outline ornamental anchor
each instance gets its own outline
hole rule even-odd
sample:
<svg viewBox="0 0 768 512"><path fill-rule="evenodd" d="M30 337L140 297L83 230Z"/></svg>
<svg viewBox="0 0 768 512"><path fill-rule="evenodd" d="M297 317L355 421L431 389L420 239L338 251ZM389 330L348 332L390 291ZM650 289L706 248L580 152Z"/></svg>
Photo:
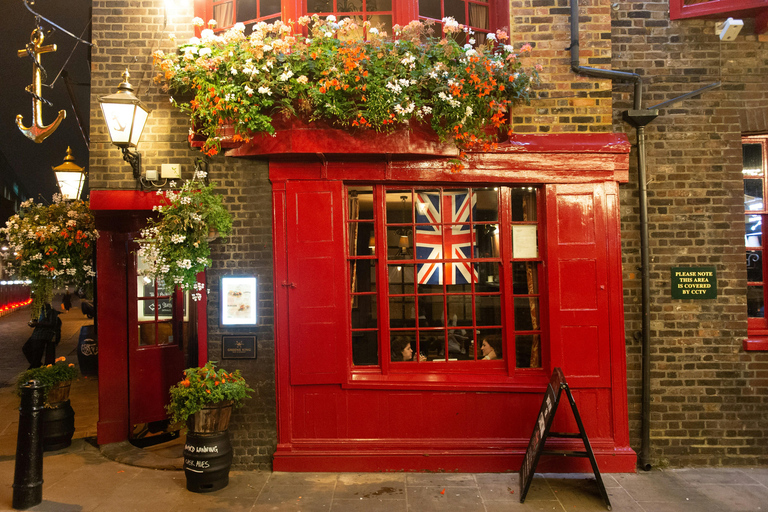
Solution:
<svg viewBox="0 0 768 512"><path fill-rule="evenodd" d="M56 51L56 44L43 46L44 35L41 29L37 28L31 33L31 42L25 49L16 51L19 57L34 56L33 73L33 83L26 87L26 91L33 95L32 103L34 124L28 128L24 126L22 121L23 115L16 115L16 124L25 136L37 143L41 143L57 129L59 125L66 117L66 110L60 110L55 121L46 127L42 120L42 106L41 104L44 100L41 95L41 54Z"/></svg>

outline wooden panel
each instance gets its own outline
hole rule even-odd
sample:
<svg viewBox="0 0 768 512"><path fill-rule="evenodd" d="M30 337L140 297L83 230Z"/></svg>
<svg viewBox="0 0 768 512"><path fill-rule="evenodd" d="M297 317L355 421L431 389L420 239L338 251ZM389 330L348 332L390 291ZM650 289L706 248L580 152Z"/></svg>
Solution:
<svg viewBox="0 0 768 512"><path fill-rule="evenodd" d="M604 188L602 184L550 185L546 190L548 244L547 248L552 366L562 368L569 384L574 387L610 386L610 314L608 296L608 270Z"/></svg>
<svg viewBox="0 0 768 512"><path fill-rule="evenodd" d="M275 283L288 289L290 376L292 384L340 383L347 365L346 351L348 326L346 320L345 279L343 232L343 188L341 182L289 182L286 187L286 206L287 210L286 245L287 277L283 283Z"/></svg>

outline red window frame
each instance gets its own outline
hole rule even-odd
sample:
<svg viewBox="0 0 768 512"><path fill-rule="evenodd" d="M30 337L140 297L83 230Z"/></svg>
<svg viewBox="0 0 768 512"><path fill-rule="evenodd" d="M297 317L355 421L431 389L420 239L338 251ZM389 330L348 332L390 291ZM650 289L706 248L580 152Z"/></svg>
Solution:
<svg viewBox="0 0 768 512"><path fill-rule="evenodd" d="M548 324L545 291L543 236L545 231L543 189L538 187L528 187L536 196L535 219L513 218L511 193L518 186L486 187L481 185L417 186L373 185L373 216L359 216L354 213L354 201L347 201L345 251L347 255L350 311L357 302L371 301L375 303L375 326L355 323L354 314L350 321L350 363L353 380L374 374L386 375L433 374L491 373L533 377L542 372L548 357ZM416 192L476 189L498 189L498 219L490 221L472 219L467 223L473 226L498 227L498 254L490 256L479 252L467 260L475 264L497 264L498 292L479 291L476 285L469 291L450 292L443 284L444 318L449 318L443 325L424 327L414 320L414 327L392 327L390 317L390 299L412 298L418 315L418 298L427 295L442 295L438 292L421 294L412 283L413 293L390 293L390 270L399 265L414 267L414 276L420 260L413 255L415 229L419 226L414 215ZM482 333L497 330L502 334L502 358L492 361L482 361L478 335L467 360L442 360L395 362L390 361L390 343L398 333L414 331L418 340L425 334L442 334L446 344L451 329L448 307L449 298L472 298L472 305L478 298L498 296L501 312L501 325L478 325L473 307L471 326L463 326ZM513 226L536 225L537 255L514 258L512 249ZM538 367L517 367L516 342L525 337L537 337L539 348ZM374 334L378 340L378 355L376 363L355 365L355 337L359 340ZM392 217L393 207L387 207L387 192L391 194L411 194L410 222L387 217L387 211ZM538 317L529 328L519 329L515 327L515 300L537 305ZM353 282L356 265L375 265L375 286L358 289ZM515 289L513 285L513 268L515 264L531 267L539 287L535 289L529 283ZM410 254L405 256L389 254L381 249L387 247L388 233L407 237ZM367 238L372 228L373 235L367 251L353 240ZM415 355L423 348L419 340L412 348ZM349 186L346 193L349 199L349 190L367 188L356 184ZM446 345L442 358L450 359ZM451 263L450 257L439 262ZM441 225L447 224L443 217Z"/></svg>
<svg viewBox="0 0 768 512"><path fill-rule="evenodd" d="M745 248L748 277L748 332L750 336L768 336L768 291L765 286L768 282L768 264L766 257L765 231L768 224L768 207L766 207L768 188L768 137L744 137L741 141L746 153L746 145L759 146L761 153L761 167L759 171L754 170L750 172L744 171L745 187ZM749 300L750 295L761 292L750 293L749 289L756 289L763 287L762 316L754 315L755 302ZM750 200L747 194L748 190L754 189L754 185L748 187L746 179L755 182L758 178L761 182L760 191L763 197ZM761 234L759 239L754 234L758 229ZM759 274L763 276L761 280L754 280ZM760 265L759 273L755 266ZM758 257L757 253L761 253L763 257Z"/></svg>

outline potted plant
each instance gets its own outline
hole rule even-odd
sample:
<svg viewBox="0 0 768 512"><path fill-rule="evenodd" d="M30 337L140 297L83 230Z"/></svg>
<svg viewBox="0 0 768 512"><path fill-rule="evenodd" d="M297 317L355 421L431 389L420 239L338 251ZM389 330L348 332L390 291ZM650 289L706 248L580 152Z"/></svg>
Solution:
<svg viewBox="0 0 768 512"><path fill-rule="evenodd" d="M436 30L445 35L437 38L430 23L414 21L403 27L394 25L392 38L366 21L359 27L352 18L303 16L296 22L255 23L252 34L245 35L245 25L239 22L226 32L214 34L215 20L197 37L180 45L175 53L154 52L155 62L161 73L157 78L174 95L193 93L195 98L172 102L191 117L191 125L206 138L201 150L211 156L221 151L220 126L233 125L233 141L246 140L259 134L274 134L273 119L289 115L312 121L321 120L343 129L389 132L415 121L427 123L442 140L452 140L460 150L491 148L499 133L508 130L510 107L529 101L541 67L527 62L532 47L526 44L514 49L503 30L481 35L447 17ZM203 21L196 17L195 24L202 27Z"/></svg>
<svg viewBox="0 0 768 512"><path fill-rule="evenodd" d="M184 452L184 467L188 490L201 493L215 491L228 485L229 470L232 462L232 451L227 429L233 407L240 407L253 390L248 386L238 370L231 372L216 367L214 363L209 361L205 366L185 370L184 379L170 389L170 402L166 409L174 422L186 422L188 429Z"/></svg>
<svg viewBox="0 0 768 512"><path fill-rule="evenodd" d="M45 399L45 408L42 413L43 425L43 451L49 451L58 450L69 446L74 432L74 411L71 406L69 396L71 382L80 374L74 364L66 362L66 357L60 357L52 364L26 370L18 376L16 384L16 392L20 395L22 386L31 380L35 380L43 386L43 392Z"/></svg>
<svg viewBox="0 0 768 512"><path fill-rule="evenodd" d="M232 230L232 217L223 204L222 196L214 192L215 183L205 184L206 172L196 169L192 179L184 182L180 188L176 189L175 182L171 182L171 190L157 192L162 198L162 204L153 208L160 216L148 220L148 227L142 230L138 253L147 265L143 274L170 288L176 286L186 290L193 290L192 297L195 301L200 300L205 284L197 281L197 275L211 264L210 252L211 232L218 236L227 236Z"/></svg>
<svg viewBox="0 0 768 512"><path fill-rule="evenodd" d="M20 278L30 280L33 293L31 317L37 319L43 306L52 300L55 280L57 286L69 285L86 290L90 297L95 273L93 266L93 251L98 234L95 228L95 221L87 202L78 200L64 201L60 194L55 194L50 205L36 203L31 199L21 203L19 213L9 218L4 228L0 229L0 235L4 235L14 256L8 260L9 271Z"/></svg>

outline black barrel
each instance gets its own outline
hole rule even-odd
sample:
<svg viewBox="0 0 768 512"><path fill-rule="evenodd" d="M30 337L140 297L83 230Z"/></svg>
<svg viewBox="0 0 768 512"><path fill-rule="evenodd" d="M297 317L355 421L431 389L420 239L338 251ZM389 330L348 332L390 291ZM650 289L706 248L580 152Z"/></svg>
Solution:
<svg viewBox="0 0 768 512"><path fill-rule="evenodd" d="M98 375L98 345L95 333L95 325L86 325L81 327L77 350L78 363L80 368L80 372L84 375L94 376Z"/></svg>
<svg viewBox="0 0 768 512"><path fill-rule="evenodd" d="M223 488L228 485L230 469L233 457L228 432L216 433L218 434L196 434L188 431L184 451L184 468L187 484L187 489L192 492L203 493L215 491Z"/></svg>
<svg viewBox="0 0 768 512"><path fill-rule="evenodd" d="M75 430L74 421L75 413L71 405L69 400L52 404L52 407L46 407L43 411L43 451L53 451L62 449L71 445L71 441Z"/></svg>

